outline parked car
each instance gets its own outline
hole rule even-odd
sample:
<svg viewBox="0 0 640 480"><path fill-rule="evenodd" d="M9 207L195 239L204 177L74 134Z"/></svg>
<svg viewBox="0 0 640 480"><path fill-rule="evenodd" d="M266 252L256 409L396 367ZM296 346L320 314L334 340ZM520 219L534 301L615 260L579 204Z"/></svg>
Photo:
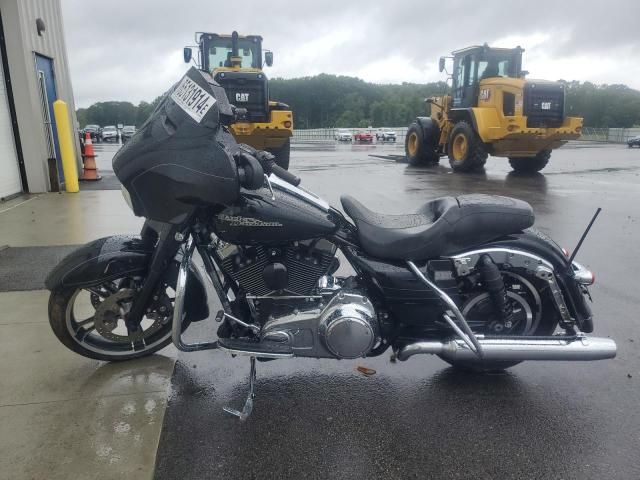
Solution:
<svg viewBox="0 0 640 480"><path fill-rule="evenodd" d="M373 141L373 135L369 132L357 132L353 137L355 141L363 143L365 142L368 143L372 143Z"/></svg>
<svg viewBox="0 0 640 480"><path fill-rule="evenodd" d="M396 132L389 130L383 130L381 131L376 133L376 140L384 142L395 142L396 140Z"/></svg>
<svg viewBox="0 0 640 480"><path fill-rule="evenodd" d="M640 134L639 136L633 137L628 139L627 142L629 148L636 146L640 147Z"/></svg>
<svg viewBox="0 0 640 480"><path fill-rule="evenodd" d="M351 133L348 129L337 129L334 136L335 140L342 141L352 142L353 141L353 137Z"/></svg>
<svg viewBox="0 0 640 480"><path fill-rule="evenodd" d="M100 134L100 130L101 130L99 125L89 124L91 125L86 125L82 131L83 135L83 139L85 135L86 137L86 133L89 133L91 137L92 141L98 141L101 139Z"/></svg>
<svg viewBox="0 0 640 480"><path fill-rule="evenodd" d="M118 132L115 126L105 126L104 128L103 126L101 137L103 141L112 141L117 142L118 138Z"/></svg>
<svg viewBox="0 0 640 480"><path fill-rule="evenodd" d="M124 126L121 132L122 143L123 142L124 143L133 136L136 131L136 127L134 126Z"/></svg>

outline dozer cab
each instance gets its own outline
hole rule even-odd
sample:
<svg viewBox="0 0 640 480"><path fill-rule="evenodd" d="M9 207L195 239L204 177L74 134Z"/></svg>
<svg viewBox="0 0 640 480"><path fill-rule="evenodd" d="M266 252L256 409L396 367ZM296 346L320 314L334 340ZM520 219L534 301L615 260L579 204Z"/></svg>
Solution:
<svg viewBox="0 0 640 480"><path fill-rule="evenodd" d="M196 41L199 54L198 67L211 74L214 78L225 90L230 103L239 108L246 109L246 114L230 127L237 142L247 144L257 149L270 151L276 158L276 163L288 170L290 154L290 139L293 133L293 115L288 105L270 100L267 75L263 72L262 36L253 35L241 36L236 32L226 35L212 33L196 32ZM264 64L270 67L273 63L273 52L264 50ZM184 47L184 61L190 63L192 56L192 47Z"/></svg>
<svg viewBox="0 0 640 480"><path fill-rule="evenodd" d="M523 49L490 48L487 44L483 46L474 46L453 52L452 57L440 57L440 72L445 71L446 59L453 59L452 86L449 94L425 99L431 108L430 117L419 117L409 126L405 141L405 152L410 165L422 165L437 163L442 156L448 156L452 170L459 172L468 172L483 166L488 156L507 157L513 169L520 172L536 172L542 170L549 161L552 150L561 146L569 140L579 138L584 119L566 116L564 84L555 82L525 79L526 72L521 69Z"/></svg>

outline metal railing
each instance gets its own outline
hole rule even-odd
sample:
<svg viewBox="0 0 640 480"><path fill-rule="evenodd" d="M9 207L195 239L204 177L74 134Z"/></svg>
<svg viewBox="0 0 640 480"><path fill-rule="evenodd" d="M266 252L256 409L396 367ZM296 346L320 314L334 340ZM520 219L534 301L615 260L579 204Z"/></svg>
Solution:
<svg viewBox="0 0 640 480"><path fill-rule="evenodd" d="M338 130L347 130L354 134L358 132L369 132L373 135L380 133L384 130L390 130L396 133L397 143L404 143L407 130L407 126L402 127L394 127L381 129L375 128L348 128L344 129L332 128L304 129L294 130L292 139L292 143L320 143L334 141ZM584 127L581 136L577 141L585 141L609 143L625 143L629 139L640 135L640 128L604 128Z"/></svg>

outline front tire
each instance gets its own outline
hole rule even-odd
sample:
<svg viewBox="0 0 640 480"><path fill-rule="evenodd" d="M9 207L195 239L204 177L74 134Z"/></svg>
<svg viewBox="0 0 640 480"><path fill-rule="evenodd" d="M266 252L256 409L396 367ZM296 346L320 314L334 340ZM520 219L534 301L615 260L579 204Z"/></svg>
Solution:
<svg viewBox="0 0 640 480"><path fill-rule="evenodd" d="M132 334L126 327L121 313L128 311L137 290L141 284L141 279L124 278L86 289L73 287L57 289L51 292L49 303L49 321L54 334L67 348L85 357L103 361L124 361L148 356L167 346L171 341L172 318L175 289L175 278L169 282L164 282L154 295L153 300L142 321L139 334ZM189 322L185 319L182 326L183 330L188 326Z"/></svg>
<svg viewBox="0 0 640 480"><path fill-rule="evenodd" d="M460 120L454 127L449 137L447 149L450 165L455 172L469 172L483 167L486 162L488 155L480 138L469 123Z"/></svg>
<svg viewBox="0 0 640 480"><path fill-rule="evenodd" d="M439 155L434 147L427 145L422 128L416 121L409 126L405 139L405 152L408 163L413 166L419 166L439 163Z"/></svg>
<svg viewBox="0 0 640 480"><path fill-rule="evenodd" d="M532 157L509 157L509 163L514 171L520 173L532 173L541 171L549 162L551 154L551 150L542 150Z"/></svg>

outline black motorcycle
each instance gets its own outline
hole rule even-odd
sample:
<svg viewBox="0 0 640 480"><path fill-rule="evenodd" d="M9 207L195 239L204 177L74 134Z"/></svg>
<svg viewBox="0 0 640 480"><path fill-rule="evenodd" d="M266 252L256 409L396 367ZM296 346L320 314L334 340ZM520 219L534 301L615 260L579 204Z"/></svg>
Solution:
<svg viewBox="0 0 640 480"><path fill-rule="evenodd" d="M614 340L585 336L594 329L591 311L585 300L594 275L574 261L548 237L531 228L535 219L529 204L512 198L482 195L447 196L428 201L415 213L394 216L373 212L348 195L340 200L349 219L317 196L299 187L300 179L277 166L272 155L235 142L228 128L239 113L228 101L223 89L207 74L193 68L165 96L147 122L114 156L113 169L123 185L123 194L134 213L147 219L139 236L113 236L90 242L64 259L48 276L50 324L58 338L70 349L89 358L114 361L148 356L173 342L182 351L215 349L250 357L250 392L242 411L227 410L243 419L250 413L254 398L255 361L299 357L351 359L381 355L390 348L392 358L403 361L416 354L435 354L453 366L484 371L503 369L525 360L592 360L613 358L617 352ZM209 318L205 275L219 298L216 339L201 343L185 343L181 336L191 323ZM335 276L341 258L345 259L356 273L345 278ZM196 249L201 260L192 261Z"/></svg>

